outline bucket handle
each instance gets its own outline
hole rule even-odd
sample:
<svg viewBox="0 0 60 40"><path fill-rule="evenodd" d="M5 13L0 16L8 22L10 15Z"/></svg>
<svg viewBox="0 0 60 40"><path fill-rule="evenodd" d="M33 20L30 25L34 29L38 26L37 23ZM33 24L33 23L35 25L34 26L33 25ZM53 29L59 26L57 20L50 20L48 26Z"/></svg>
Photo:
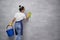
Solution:
<svg viewBox="0 0 60 40"><path fill-rule="evenodd" d="M7 27L11 25L7 25L6 29L9 28Z"/></svg>

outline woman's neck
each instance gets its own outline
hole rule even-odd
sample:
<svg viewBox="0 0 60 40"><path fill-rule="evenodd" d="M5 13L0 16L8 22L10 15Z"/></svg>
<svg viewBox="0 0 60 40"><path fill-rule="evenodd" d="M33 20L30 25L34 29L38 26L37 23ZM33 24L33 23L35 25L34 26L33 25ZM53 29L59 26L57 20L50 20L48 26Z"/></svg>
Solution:
<svg viewBox="0 0 60 40"><path fill-rule="evenodd" d="M23 13L25 12L20 12Z"/></svg>

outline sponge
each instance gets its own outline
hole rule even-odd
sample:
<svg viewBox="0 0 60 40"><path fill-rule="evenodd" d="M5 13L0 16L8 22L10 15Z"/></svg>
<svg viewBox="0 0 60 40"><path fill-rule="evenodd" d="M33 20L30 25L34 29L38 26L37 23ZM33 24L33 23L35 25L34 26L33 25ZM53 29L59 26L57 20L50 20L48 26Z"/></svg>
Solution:
<svg viewBox="0 0 60 40"><path fill-rule="evenodd" d="M32 13L31 12L27 12L29 13L27 14L30 19Z"/></svg>

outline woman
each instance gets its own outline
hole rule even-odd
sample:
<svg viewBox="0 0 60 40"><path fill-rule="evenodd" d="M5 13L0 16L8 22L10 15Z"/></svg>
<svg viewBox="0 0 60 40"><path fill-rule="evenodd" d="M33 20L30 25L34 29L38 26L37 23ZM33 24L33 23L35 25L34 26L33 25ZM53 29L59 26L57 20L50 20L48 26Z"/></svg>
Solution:
<svg viewBox="0 0 60 40"><path fill-rule="evenodd" d="M9 25L9 26L13 26L14 21L15 23L15 29L17 33L17 35L16 40L21 40L21 36L23 35L23 26L22 22L24 19L28 19L29 17L29 16L24 14L25 9L24 6L19 5L19 11L21 12L16 13L12 21Z"/></svg>

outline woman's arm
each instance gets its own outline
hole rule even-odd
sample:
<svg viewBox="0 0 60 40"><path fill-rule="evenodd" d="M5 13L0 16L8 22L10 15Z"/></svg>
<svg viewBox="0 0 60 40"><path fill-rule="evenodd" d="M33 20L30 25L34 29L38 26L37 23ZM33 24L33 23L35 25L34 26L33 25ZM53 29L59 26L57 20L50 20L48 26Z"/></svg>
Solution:
<svg viewBox="0 0 60 40"><path fill-rule="evenodd" d="M17 18L13 18L12 23L14 23L16 19Z"/></svg>
<svg viewBox="0 0 60 40"><path fill-rule="evenodd" d="M26 16L26 19L29 19L28 13Z"/></svg>
<svg viewBox="0 0 60 40"><path fill-rule="evenodd" d="M16 18L13 18L12 22L9 23L8 26L13 26L14 21L15 23Z"/></svg>
<svg viewBox="0 0 60 40"><path fill-rule="evenodd" d="M28 12L27 16L26 14L26 19L29 19L31 16L31 12Z"/></svg>

